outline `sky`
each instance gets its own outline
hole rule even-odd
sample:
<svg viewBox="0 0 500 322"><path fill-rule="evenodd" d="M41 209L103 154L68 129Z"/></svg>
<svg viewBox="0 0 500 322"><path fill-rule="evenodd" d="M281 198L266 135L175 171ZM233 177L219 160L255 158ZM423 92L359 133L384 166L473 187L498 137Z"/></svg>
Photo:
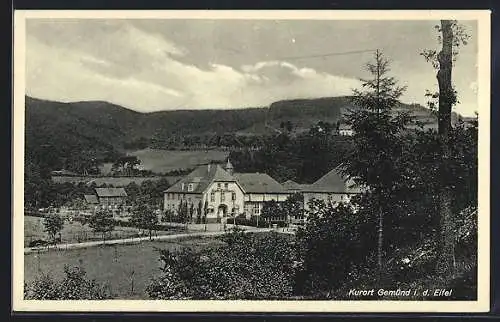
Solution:
<svg viewBox="0 0 500 322"><path fill-rule="evenodd" d="M31 19L26 23L26 94L33 97L66 102L90 100L103 100L142 112L179 109L237 108L267 106L276 100L351 95L352 89L360 87L360 79L370 77L364 66L373 59L373 50L378 49L391 61L390 76L394 76L407 89L401 99L404 103L419 103L426 106L425 90L437 90L436 72L419 53L425 49L439 49L438 34L434 27L439 21L260 20L119 19ZM461 21L471 38L466 46L462 47L453 71L453 79L461 102L455 107L455 111L468 117L478 110L476 90L477 82L477 25L475 21Z"/></svg>

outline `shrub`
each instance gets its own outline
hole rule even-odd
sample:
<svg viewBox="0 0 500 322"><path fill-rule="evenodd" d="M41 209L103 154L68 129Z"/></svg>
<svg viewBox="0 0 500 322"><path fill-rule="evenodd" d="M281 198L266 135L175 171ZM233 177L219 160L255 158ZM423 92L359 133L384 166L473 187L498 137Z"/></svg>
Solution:
<svg viewBox="0 0 500 322"><path fill-rule="evenodd" d="M155 299L283 299L293 295L294 275L293 265L295 258L293 249L284 236L276 234L249 234L236 229L225 235L222 240L226 243L222 246L205 250L201 253L186 249L175 253L165 250L160 251L161 259L164 263L163 272L160 276L152 280L147 289L148 296Z"/></svg>
<svg viewBox="0 0 500 322"><path fill-rule="evenodd" d="M43 274L29 284L25 284L24 294L25 300L101 300L111 298L110 294L106 289L106 288L96 283L95 280L87 280L85 271L79 267L74 267L64 266L65 277L61 281L54 280L49 274Z"/></svg>

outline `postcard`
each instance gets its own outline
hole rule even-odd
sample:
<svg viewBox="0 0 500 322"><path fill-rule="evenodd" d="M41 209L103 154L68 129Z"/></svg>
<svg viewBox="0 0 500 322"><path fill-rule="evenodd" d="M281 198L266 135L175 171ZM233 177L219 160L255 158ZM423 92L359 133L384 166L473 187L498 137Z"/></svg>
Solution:
<svg viewBox="0 0 500 322"><path fill-rule="evenodd" d="M215 10L181 11L54 11L18 10L14 12L13 201L13 311L120 312L488 312L490 299L489 190L490 82L490 12L485 10L451 11L327 11L219 11Z"/></svg>

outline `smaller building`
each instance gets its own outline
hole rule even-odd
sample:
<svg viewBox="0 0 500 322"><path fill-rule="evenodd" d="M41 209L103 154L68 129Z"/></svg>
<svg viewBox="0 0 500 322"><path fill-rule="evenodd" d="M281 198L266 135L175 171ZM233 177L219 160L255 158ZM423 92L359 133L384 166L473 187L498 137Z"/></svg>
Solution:
<svg viewBox="0 0 500 322"><path fill-rule="evenodd" d="M95 206L99 204L99 201L96 195L92 194L93 195L86 195L88 194L84 195L85 202L86 202L88 206Z"/></svg>
<svg viewBox="0 0 500 322"><path fill-rule="evenodd" d="M355 133L354 132L351 126L344 123L341 123L338 128L338 131L339 135L344 136L351 136Z"/></svg>
<svg viewBox="0 0 500 322"><path fill-rule="evenodd" d="M126 202L127 194L124 188L95 188L96 193L98 201L101 206L117 206L124 205Z"/></svg>
<svg viewBox="0 0 500 322"><path fill-rule="evenodd" d="M251 218L251 216L260 216L265 202L269 201L284 202L290 195L290 193L286 191L280 183L265 173L236 173L235 176L238 182L242 188L244 193L244 212L247 218Z"/></svg>
<svg viewBox="0 0 500 322"><path fill-rule="evenodd" d="M328 203L337 203L341 202L348 203L353 196L360 193L361 189L355 185L352 180L348 180L339 174L337 170L333 169L315 182L313 184L305 186L302 191L304 198L304 209L309 210L309 202L314 199L317 200L322 200Z"/></svg>

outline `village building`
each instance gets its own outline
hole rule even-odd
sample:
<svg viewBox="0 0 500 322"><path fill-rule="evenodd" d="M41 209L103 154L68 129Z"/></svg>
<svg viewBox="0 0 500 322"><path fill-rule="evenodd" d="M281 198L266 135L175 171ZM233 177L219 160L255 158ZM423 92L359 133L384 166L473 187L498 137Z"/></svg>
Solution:
<svg viewBox="0 0 500 322"><path fill-rule="evenodd" d="M218 164L209 164L200 166L166 190L164 194L164 210L177 214L182 204L186 203L189 209L193 209L191 215L193 219L205 212L207 223L224 222L228 217L243 216L249 219L253 216L260 216L265 202L271 201L282 202L295 193L301 193L304 197L304 210L307 211L309 202L313 199L322 200L333 203L338 202L348 202L353 195L359 193L359 189L355 188L352 182L344 180L336 170L332 170L312 184L299 184L291 180L281 184L265 173L236 173L229 159L225 167Z"/></svg>
<svg viewBox="0 0 500 322"><path fill-rule="evenodd" d="M84 197L86 204L90 207L94 207L98 205L99 205L99 201L96 195L94 194L85 194Z"/></svg>
<svg viewBox="0 0 500 322"><path fill-rule="evenodd" d="M313 183L311 184L299 184L291 180L284 182L283 185L287 192L292 193L299 193L303 195L303 205L305 214L310 209L309 205L312 200L321 200L328 204L349 203L352 197L361 192L361 188L359 186L355 185L353 181L345 178L339 174L337 170L333 169ZM302 220L302 218L292 218L292 222Z"/></svg>
<svg viewBox="0 0 500 322"><path fill-rule="evenodd" d="M263 173L236 173L235 176L238 182L242 188L244 193L244 212L247 218L254 216L260 216L265 202L269 201L284 202L291 194L285 190L281 184L268 175Z"/></svg>
<svg viewBox="0 0 500 322"><path fill-rule="evenodd" d="M351 136L355 133L354 132L351 126L344 123L341 123L338 128L338 131L339 135L344 136Z"/></svg>
<svg viewBox="0 0 500 322"><path fill-rule="evenodd" d="M349 203L352 197L361 192L360 188L354 184L353 180L347 180L334 169L323 176L311 185L304 185L299 193L302 193L304 197L304 209L309 211L309 204L313 199L317 200L321 200L327 203L331 203L333 204L342 202Z"/></svg>
<svg viewBox="0 0 500 322"><path fill-rule="evenodd" d="M126 204L127 198L127 194L124 188L95 188L96 195L91 194L84 195L85 200L88 206L95 209L97 207L117 208Z"/></svg>
<svg viewBox="0 0 500 322"><path fill-rule="evenodd" d="M208 223L215 222L223 222L228 217L244 215L248 218L253 215L259 216L264 202L272 200L284 201L289 195L279 183L266 174L258 173L235 173L232 165L229 160L224 168L218 164L202 165L173 185L164 192L164 210L176 212L179 208L181 202L187 202L189 209L192 204L194 209L193 218L202 212L206 213L206 219Z"/></svg>

